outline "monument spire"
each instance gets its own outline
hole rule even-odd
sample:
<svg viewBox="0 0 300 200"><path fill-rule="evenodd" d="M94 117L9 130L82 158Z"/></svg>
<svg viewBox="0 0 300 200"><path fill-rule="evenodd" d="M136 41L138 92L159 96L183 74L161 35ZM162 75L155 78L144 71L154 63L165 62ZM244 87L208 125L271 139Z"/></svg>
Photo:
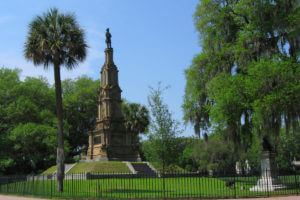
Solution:
<svg viewBox="0 0 300 200"><path fill-rule="evenodd" d="M98 119L101 120L108 118L112 119L113 120L123 120L123 116L121 112L121 93L122 91L119 86L118 79L118 70L113 60L113 48L106 48L105 51L105 62L101 70L101 84L99 96L99 103L98 107L99 111L98 112L99 114ZM105 110L100 110L102 109L107 109Z"/></svg>
<svg viewBox="0 0 300 200"><path fill-rule="evenodd" d="M109 31L109 28L107 28L106 31L106 41L107 47L104 52L105 52L105 61L103 66L101 70L101 87L114 86L120 89L119 87L118 80L118 70L113 60L113 49L111 46L111 35Z"/></svg>
<svg viewBox="0 0 300 200"><path fill-rule="evenodd" d="M122 114L121 105L122 101L120 96L122 91L119 86L118 79L118 70L113 60L113 49L111 46L111 35L108 28L106 30L106 40L107 48L104 50L105 54L105 61L101 71L101 83L99 92L98 111L98 116L96 122L96 127L94 131L89 132L89 146L87 154L87 159L96 160L128 160L135 161L140 159L139 154L136 147L132 145L132 134L127 132L124 125L124 119Z"/></svg>

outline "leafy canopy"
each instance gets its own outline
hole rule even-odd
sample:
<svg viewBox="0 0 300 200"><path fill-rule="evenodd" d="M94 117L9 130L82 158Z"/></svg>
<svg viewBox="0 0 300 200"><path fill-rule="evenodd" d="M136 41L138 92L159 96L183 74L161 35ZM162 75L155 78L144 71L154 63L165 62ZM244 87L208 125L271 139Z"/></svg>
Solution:
<svg viewBox="0 0 300 200"><path fill-rule="evenodd" d="M300 48L299 39L299 5L296 0L286 1L279 0L271 1L248 0L244 1L210 0L200 0L194 15L196 29L198 30L202 52L195 56L190 67L185 70L186 84L183 108L185 121L194 125L196 135L217 129L222 131L224 137L234 141L236 152L241 149L247 150L251 145L252 135L256 131L262 135L272 137L279 134L280 129L284 126L288 135L291 126L295 133L299 125L300 113L299 52Z"/></svg>

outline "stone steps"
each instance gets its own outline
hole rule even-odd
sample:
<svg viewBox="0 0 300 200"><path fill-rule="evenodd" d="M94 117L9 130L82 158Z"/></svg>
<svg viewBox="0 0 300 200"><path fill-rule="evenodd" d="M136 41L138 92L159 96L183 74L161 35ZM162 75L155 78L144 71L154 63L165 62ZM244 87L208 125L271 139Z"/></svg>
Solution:
<svg viewBox="0 0 300 200"><path fill-rule="evenodd" d="M140 175L150 177L157 177L157 173L153 170L151 169L147 163L133 163L135 162L131 163L132 166L136 172L137 175Z"/></svg>
<svg viewBox="0 0 300 200"><path fill-rule="evenodd" d="M65 173L64 171L65 174L71 170L77 163L73 163L75 164L65 164ZM55 175L56 175L57 171L56 171L52 174Z"/></svg>

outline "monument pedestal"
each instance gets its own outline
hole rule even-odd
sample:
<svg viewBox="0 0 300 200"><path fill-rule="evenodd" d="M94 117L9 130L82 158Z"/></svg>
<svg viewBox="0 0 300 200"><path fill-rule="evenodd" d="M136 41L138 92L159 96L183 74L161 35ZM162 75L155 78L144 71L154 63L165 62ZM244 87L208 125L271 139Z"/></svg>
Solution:
<svg viewBox="0 0 300 200"><path fill-rule="evenodd" d="M282 185L280 180L277 178L278 174L277 172L274 157L275 159L275 153L273 153L269 151L263 151L261 155L261 172L262 174L260 179L258 180L257 185L251 188L250 187L250 191L272 191L277 190L286 189L286 186Z"/></svg>

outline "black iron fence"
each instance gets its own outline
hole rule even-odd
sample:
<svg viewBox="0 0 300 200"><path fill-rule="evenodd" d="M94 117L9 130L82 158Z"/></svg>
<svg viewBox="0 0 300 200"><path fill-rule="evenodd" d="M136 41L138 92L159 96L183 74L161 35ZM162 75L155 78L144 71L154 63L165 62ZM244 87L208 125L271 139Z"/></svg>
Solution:
<svg viewBox="0 0 300 200"><path fill-rule="evenodd" d="M158 199L171 198L235 198L284 195L300 195L300 173L288 173L274 174L270 172L266 172L263 176L258 174L246 175L225 175L216 174L212 175L197 172L191 173L177 173L156 173L154 177L153 174L122 174L118 173L106 174L95 173L71 174L65 176L64 185L64 191L61 193L56 192L56 176L50 175L40 175L34 176L30 175L24 176L4 176L0 177L0 194L11 194L23 196L27 195L40 197L53 198L98 198L131 199L135 198L140 199L147 199L154 198Z"/></svg>

